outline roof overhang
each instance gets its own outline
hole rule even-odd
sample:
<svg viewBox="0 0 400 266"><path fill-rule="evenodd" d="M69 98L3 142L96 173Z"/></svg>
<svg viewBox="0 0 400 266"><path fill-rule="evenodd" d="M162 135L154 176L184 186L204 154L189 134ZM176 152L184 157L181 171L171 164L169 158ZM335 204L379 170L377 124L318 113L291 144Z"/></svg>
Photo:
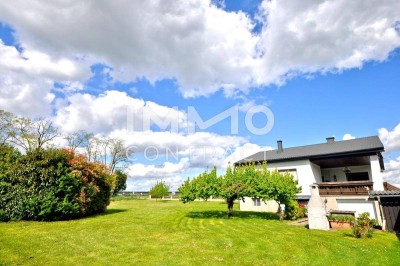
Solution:
<svg viewBox="0 0 400 266"><path fill-rule="evenodd" d="M273 159L267 160L269 159L254 161L251 160L247 161L242 160L233 164L236 165L244 165L250 163L260 164L266 162L270 163L287 162L292 161L307 160L314 161L328 159L349 158L360 157L365 156L378 155L379 160L382 172L384 168L383 158L381 154L382 149L372 149L368 150L365 150L346 152L326 154L316 155L309 155L293 157L291 158Z"/></svg>

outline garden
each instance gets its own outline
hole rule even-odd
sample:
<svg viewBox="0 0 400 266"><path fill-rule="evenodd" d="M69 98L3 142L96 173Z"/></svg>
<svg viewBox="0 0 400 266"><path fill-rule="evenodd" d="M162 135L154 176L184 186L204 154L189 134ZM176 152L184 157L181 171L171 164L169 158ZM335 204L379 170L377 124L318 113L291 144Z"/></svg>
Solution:
<svg viewBox="0 0 400 266"><path fill-rule="evenodd" d="M292 226L290 221L280 221L276 214L238 211L235 203L232 219L226 217L226 203L197 201L184 204L178 201L144 200L120 200L111 202L104 214L67 221L43 222L27 221L0 223L0 265L93 265L97 264L108 265L122 264L163 265L213 265L217 264L248 265L398 265L400 254L400 242L396 235L376 230L372 238L354 238L352 230L335 230L327 231L309 230L302 226Z"/></svg>

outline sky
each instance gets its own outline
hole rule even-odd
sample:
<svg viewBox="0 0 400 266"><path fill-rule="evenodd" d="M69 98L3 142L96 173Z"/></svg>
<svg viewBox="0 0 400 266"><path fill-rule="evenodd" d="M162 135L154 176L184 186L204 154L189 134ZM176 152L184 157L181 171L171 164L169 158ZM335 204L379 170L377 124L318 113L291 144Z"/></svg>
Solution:
<svg viewBox="0 0 400 266"><path fill-rule="evenodd" d="M324 142L326 137L334 136L338 140L378 135L385 146L385 181L400 184L400 2L387 0L269 1L150 0L146 1L29 1L16 0L0 2L0 109L33 119L44 118L53 120L64 135L82 129L97 135L124 139L129 150L134 152L129 158L126 169L129 176L127 191L146 191L159 180L163 180L175 190L186 179L215 166L222 172L229 164L261 150L276 149L276 140L282 140L284 148Z"/></svg>

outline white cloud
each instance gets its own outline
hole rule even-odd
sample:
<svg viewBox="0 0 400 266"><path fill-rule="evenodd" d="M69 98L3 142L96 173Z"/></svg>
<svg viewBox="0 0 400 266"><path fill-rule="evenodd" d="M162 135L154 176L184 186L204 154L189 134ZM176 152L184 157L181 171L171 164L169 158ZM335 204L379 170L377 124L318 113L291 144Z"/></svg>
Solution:
<svg viewBox="0 0 400 266"><path fill-rule="evenodd" d="M110 73L116 80L131 81L144 77L152 82L168 78L176 79L182 94L186 97L209 95L223 88L226 95L235 95L238 90L246 92L251 88L272 84L281 84L287 79L296 75L330 71L337 72L354 67L358 68L370 60L382 61L387 59L390 52L400 46L400 36L394 27L399 19L400 1L374 0L370 1L356 0L350 2L345 0L325 1L310 0L304 1L263 1L260 10L259 18L263 25L261 33L253 33L254 22L243 12L228 12L205 0L177 1L114 1L108 2L28 1L17 0L0 2L0 18L13 26L22 47L27 50L38 51L56 59L57 66L62 65L65 73L70 74L75 70L65 59L85 63L104 63L113 69Z"/></svg>
<svg viewBox="0 0 400 266"><path fill-rule="evenodd" d="M379 136L384 145L386 153L387 152L396 151L400 151L400 122L393 130L389 130L385 128L380 128L378 132L379 132Z"/></svg>
<svg viewBox="0 0 400 266"><path fill-rule="evenodd" d="M337 0L331 1L305 0L307 1L263 1L260 14L265 22L262 32L262 40L259 45L260 49L265 49L264 62L264 71L266 79L262 83L275 82L284 82L286 78L302 73L338 71L362 66L364 62L371 60L381 61L386 59L391 51L400 45L400 36L395 28L395 22L399 20L400 2L374 0L366 2L362 0L356 1Z"/></svg>
<svg viewBox="0 0 400 266"><path fill-rule="evenodd" d="M352 135L348 133L344 134L344 135L342 139L343 140L349 140L354 139L356 138Z"/></svg>
<svg viewBox="0 0 400 266"><path fill-rule="evenodd" d="M67 81L88 77L87 73L74 62L64 58L54 60L46 54L33 50L26 50L21 53L13 46L6 46L0 38L0 108L7 110L19 115L30 116L46 116L50 114L52 109L51 105L56 95L52 92L54 81ZM74 84L78 83L75 80Z"/></svg>
<svg viewBox="0 0 400 266"><path fill-rule="evenodd" d="M150 131L144 132L127 132L123 130L115 130L109 136L123 138L130 150L135 154L130 158L133 162L141 156L148 157L148 164L152 164L152 160L158 159L164 162L173 162L182 158L188 158L189 168L210 168L214 166L221 168L226 167L226 158L231 156L240 146L244 144L246 140L242 137L236 136L227 136L206 132L197 132L187 135L168 132L169 131L157 132Z"/></svg>
<svg viewBox="0 0 400 266"><path fill-rule="evenodd" d="M246 100L238 106L239 111L246 113L247 112L253 107L257 105L254 99L250 100Z"/></svg>
<svg viewBox="0 0 400 266"><path fill-rule="evenodd" d="M385 151L386 156L397 154L400 150L400 123L392 129L394 130L389 130L385 128L380 128L378 132L379 132L379 137L384 145ZM394 183L400 185L400 157L395 158L397 159L392 159L385 163L385 171L383 172L383 176L384 180L390 183Z"/></svg>
<svg viewBox="0 0 400 266"><path fill-rule="evenodd" d="M170 177L187 173L189 169L189 162L188 158L182 158L179 162L175 164L170 162L166 162L161 165L146 165L141 163L137 163L129 166L127 170L130 178L141 178L145 177L149 179L154 179L158 180L162 178Z"/></svg>
<svg viewBox="0 0 400 266"><path fill-rule="evenodd" d="M156 103L128 96L125 92L111 90L103 93L97 96L86 94L77 93L70 95L59 109L55 119L57 125L65 132L73 132L79 130L84 130L95 133L107 134L117 129L139 130L143 132L143 120L149 121L150 116L158 118L161 122L166 121L170 121L181 127L186 127L186 113L174 108L163 106ZM153 121L149 126L158 126Z"/></svg>
<svg viewBox="0 0 400 266"><path fill-rule="evenodd" d="M399 157L394 160L390 160L389 162L385 163L385 170L382 175L383 175L384 182L385 181L395 184L400 185L400 157Z"/></svg>
<svg viewBox="0 0 400 266"><path fill-rule="evenodd" d="M238 87L247 87L251 79L251 72L257 61L254 56L255 47L259 37L251 32L254 23L243 13L229 13L203 0L193 0L191 1L120 1L104 2L38 1L15 1L12 5L4 2L0 3L0 19L8 22L14 27L21 43L26 47L35 47L55 56L66 55L72 58L77 56L83 60L95 61L109 65L115 70L110 73L118 80L131 81L137 78L145 77L152 82L166 78L177 78L184 96L209 95L223 87L228 94Z"/></svg>

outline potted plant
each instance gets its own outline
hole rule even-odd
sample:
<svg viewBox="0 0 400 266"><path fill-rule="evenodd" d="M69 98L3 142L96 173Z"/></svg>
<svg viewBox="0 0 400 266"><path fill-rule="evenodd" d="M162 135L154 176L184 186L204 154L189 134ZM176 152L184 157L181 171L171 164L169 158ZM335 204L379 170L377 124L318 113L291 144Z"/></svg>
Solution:
<svg viewBox="0 0 400 266"><path fill-rule="evenodd" d="M353 216L345 215L336 215L334 216L329 216L327 217L330 224L330 227L333 229L351 229L354 222L354 218Z"/></svg>

